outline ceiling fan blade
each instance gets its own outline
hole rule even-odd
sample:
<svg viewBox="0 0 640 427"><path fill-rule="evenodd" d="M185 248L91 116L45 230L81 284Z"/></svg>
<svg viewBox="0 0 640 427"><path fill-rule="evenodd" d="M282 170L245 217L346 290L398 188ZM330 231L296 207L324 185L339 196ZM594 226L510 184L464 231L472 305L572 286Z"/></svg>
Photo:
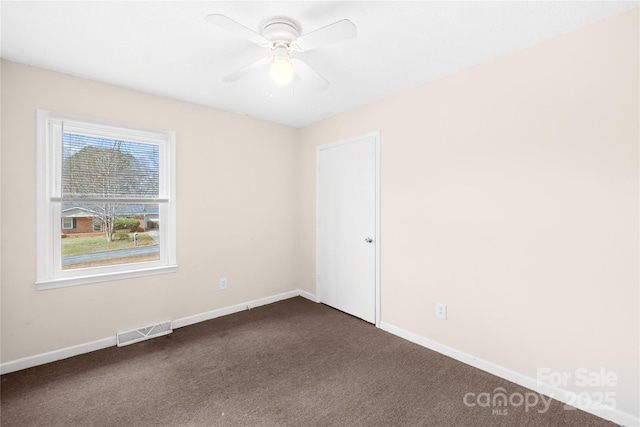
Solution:
<svg viewBox="0 0 640 427"><path fill-rule="evenodd" d="M326 90L330 85L328 81L300 59L295 58L291 59L294 71L302 80L309 84L317 90L320 91Z"/></svg>
<svg viewBox="0 0 640 427"><path fill-rule="evenodd" d="M341 41L355 37L357 34L357 28L352 22L346 19L344 19L301 36L295 43L298 49L304 51L313 49L323 45L325 45Z"/></svg>
<svg viewBox="0 0 640 427"><path fill-rule="evenodd" d="M223 82L234 82L238 80L256 70L266 65L271 62L271 58L263 58L246 66L230 74L223 78Z"/></svg>
<svg viewBox="0 0 640 427"><path fill-rule="evenodd" d="M268 45L269 41L266 38L241 24L224 15L218 14L211 14L206 16L206 21L212 24L242 37L259 45Z"/></svg>

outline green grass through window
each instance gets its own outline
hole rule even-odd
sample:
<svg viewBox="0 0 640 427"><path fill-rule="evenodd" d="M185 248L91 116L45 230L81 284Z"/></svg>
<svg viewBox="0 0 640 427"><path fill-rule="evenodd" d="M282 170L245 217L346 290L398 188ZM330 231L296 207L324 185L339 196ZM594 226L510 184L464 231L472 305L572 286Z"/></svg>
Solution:
<svg viewBox="0 0 640 427"><path fill-rule="evenodd" d="M66 237L61 240L61 256L79 255L93 253L97 253L122 249L134 248L134 243L133 234L129 234L129 239L123 240L115 240L108 242L105 236L79 237ZM148 246L156 244L149 234L142 233L138 233L138 239L137 246Z"/></svg>

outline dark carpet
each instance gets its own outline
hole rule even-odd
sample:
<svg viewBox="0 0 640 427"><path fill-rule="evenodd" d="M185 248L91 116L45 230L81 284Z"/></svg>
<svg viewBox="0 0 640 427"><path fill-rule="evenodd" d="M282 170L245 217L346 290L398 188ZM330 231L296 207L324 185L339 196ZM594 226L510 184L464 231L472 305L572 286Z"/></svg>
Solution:
<svg viewBox="0 0 640 427"><path fill-rule="evenodd" d="M365 322L328 307L299 297L174 330L173 334L120 348L114 347L5 375L1 378L1 427L21 426L467 426L610 426L615 425L579 410L566 410L561 402L551 401L547 411L540 396L519 386L387 333ZM502 391L512 399L506 406L495 406L477 395L493 397ZM534 394L541 399L536 406L525 406L518 395L533 401Z"/></svg>

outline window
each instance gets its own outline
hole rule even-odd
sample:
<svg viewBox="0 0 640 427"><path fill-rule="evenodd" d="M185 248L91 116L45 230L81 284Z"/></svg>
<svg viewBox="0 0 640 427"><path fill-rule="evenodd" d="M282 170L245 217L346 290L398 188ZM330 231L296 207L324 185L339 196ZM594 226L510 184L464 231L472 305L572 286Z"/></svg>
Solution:
<svg viewBox="0 0 640 427"><path fill-rule="evenodd" d="M65 229L74 229L75 227L75 218L63 218L62 221L62 228Z"/></svg>
<svg viewBox="0 0 640 427"><path fill-rule="evenodd" d="M177 271L175 248L175 132L126 127L40 110L38 114L38 216L37 289L45 289ZM162 227L149 228L150 219Z"/></svg>

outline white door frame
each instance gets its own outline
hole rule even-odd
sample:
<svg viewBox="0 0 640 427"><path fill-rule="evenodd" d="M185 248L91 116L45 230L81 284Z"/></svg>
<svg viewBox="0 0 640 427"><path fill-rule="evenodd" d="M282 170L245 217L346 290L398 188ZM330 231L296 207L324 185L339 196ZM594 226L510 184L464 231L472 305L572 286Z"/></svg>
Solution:
<svg viewBox="0 0 640 427"><path fill-rule="evenodd" d="M380 328L381 300L381 270L380 265L381 243L380 210L380 181L380 130L366 134L326 144L320 145L316 147L316 295L319 295L318 287L319 285L318 280L317 267L319 264L318 253L319 255L319 228L318 224L319 212L319 169L320 151L326 149L355 142L362 139L374 137L375 143L375 235L374 239L375 249L375 326Z"/></svg>

